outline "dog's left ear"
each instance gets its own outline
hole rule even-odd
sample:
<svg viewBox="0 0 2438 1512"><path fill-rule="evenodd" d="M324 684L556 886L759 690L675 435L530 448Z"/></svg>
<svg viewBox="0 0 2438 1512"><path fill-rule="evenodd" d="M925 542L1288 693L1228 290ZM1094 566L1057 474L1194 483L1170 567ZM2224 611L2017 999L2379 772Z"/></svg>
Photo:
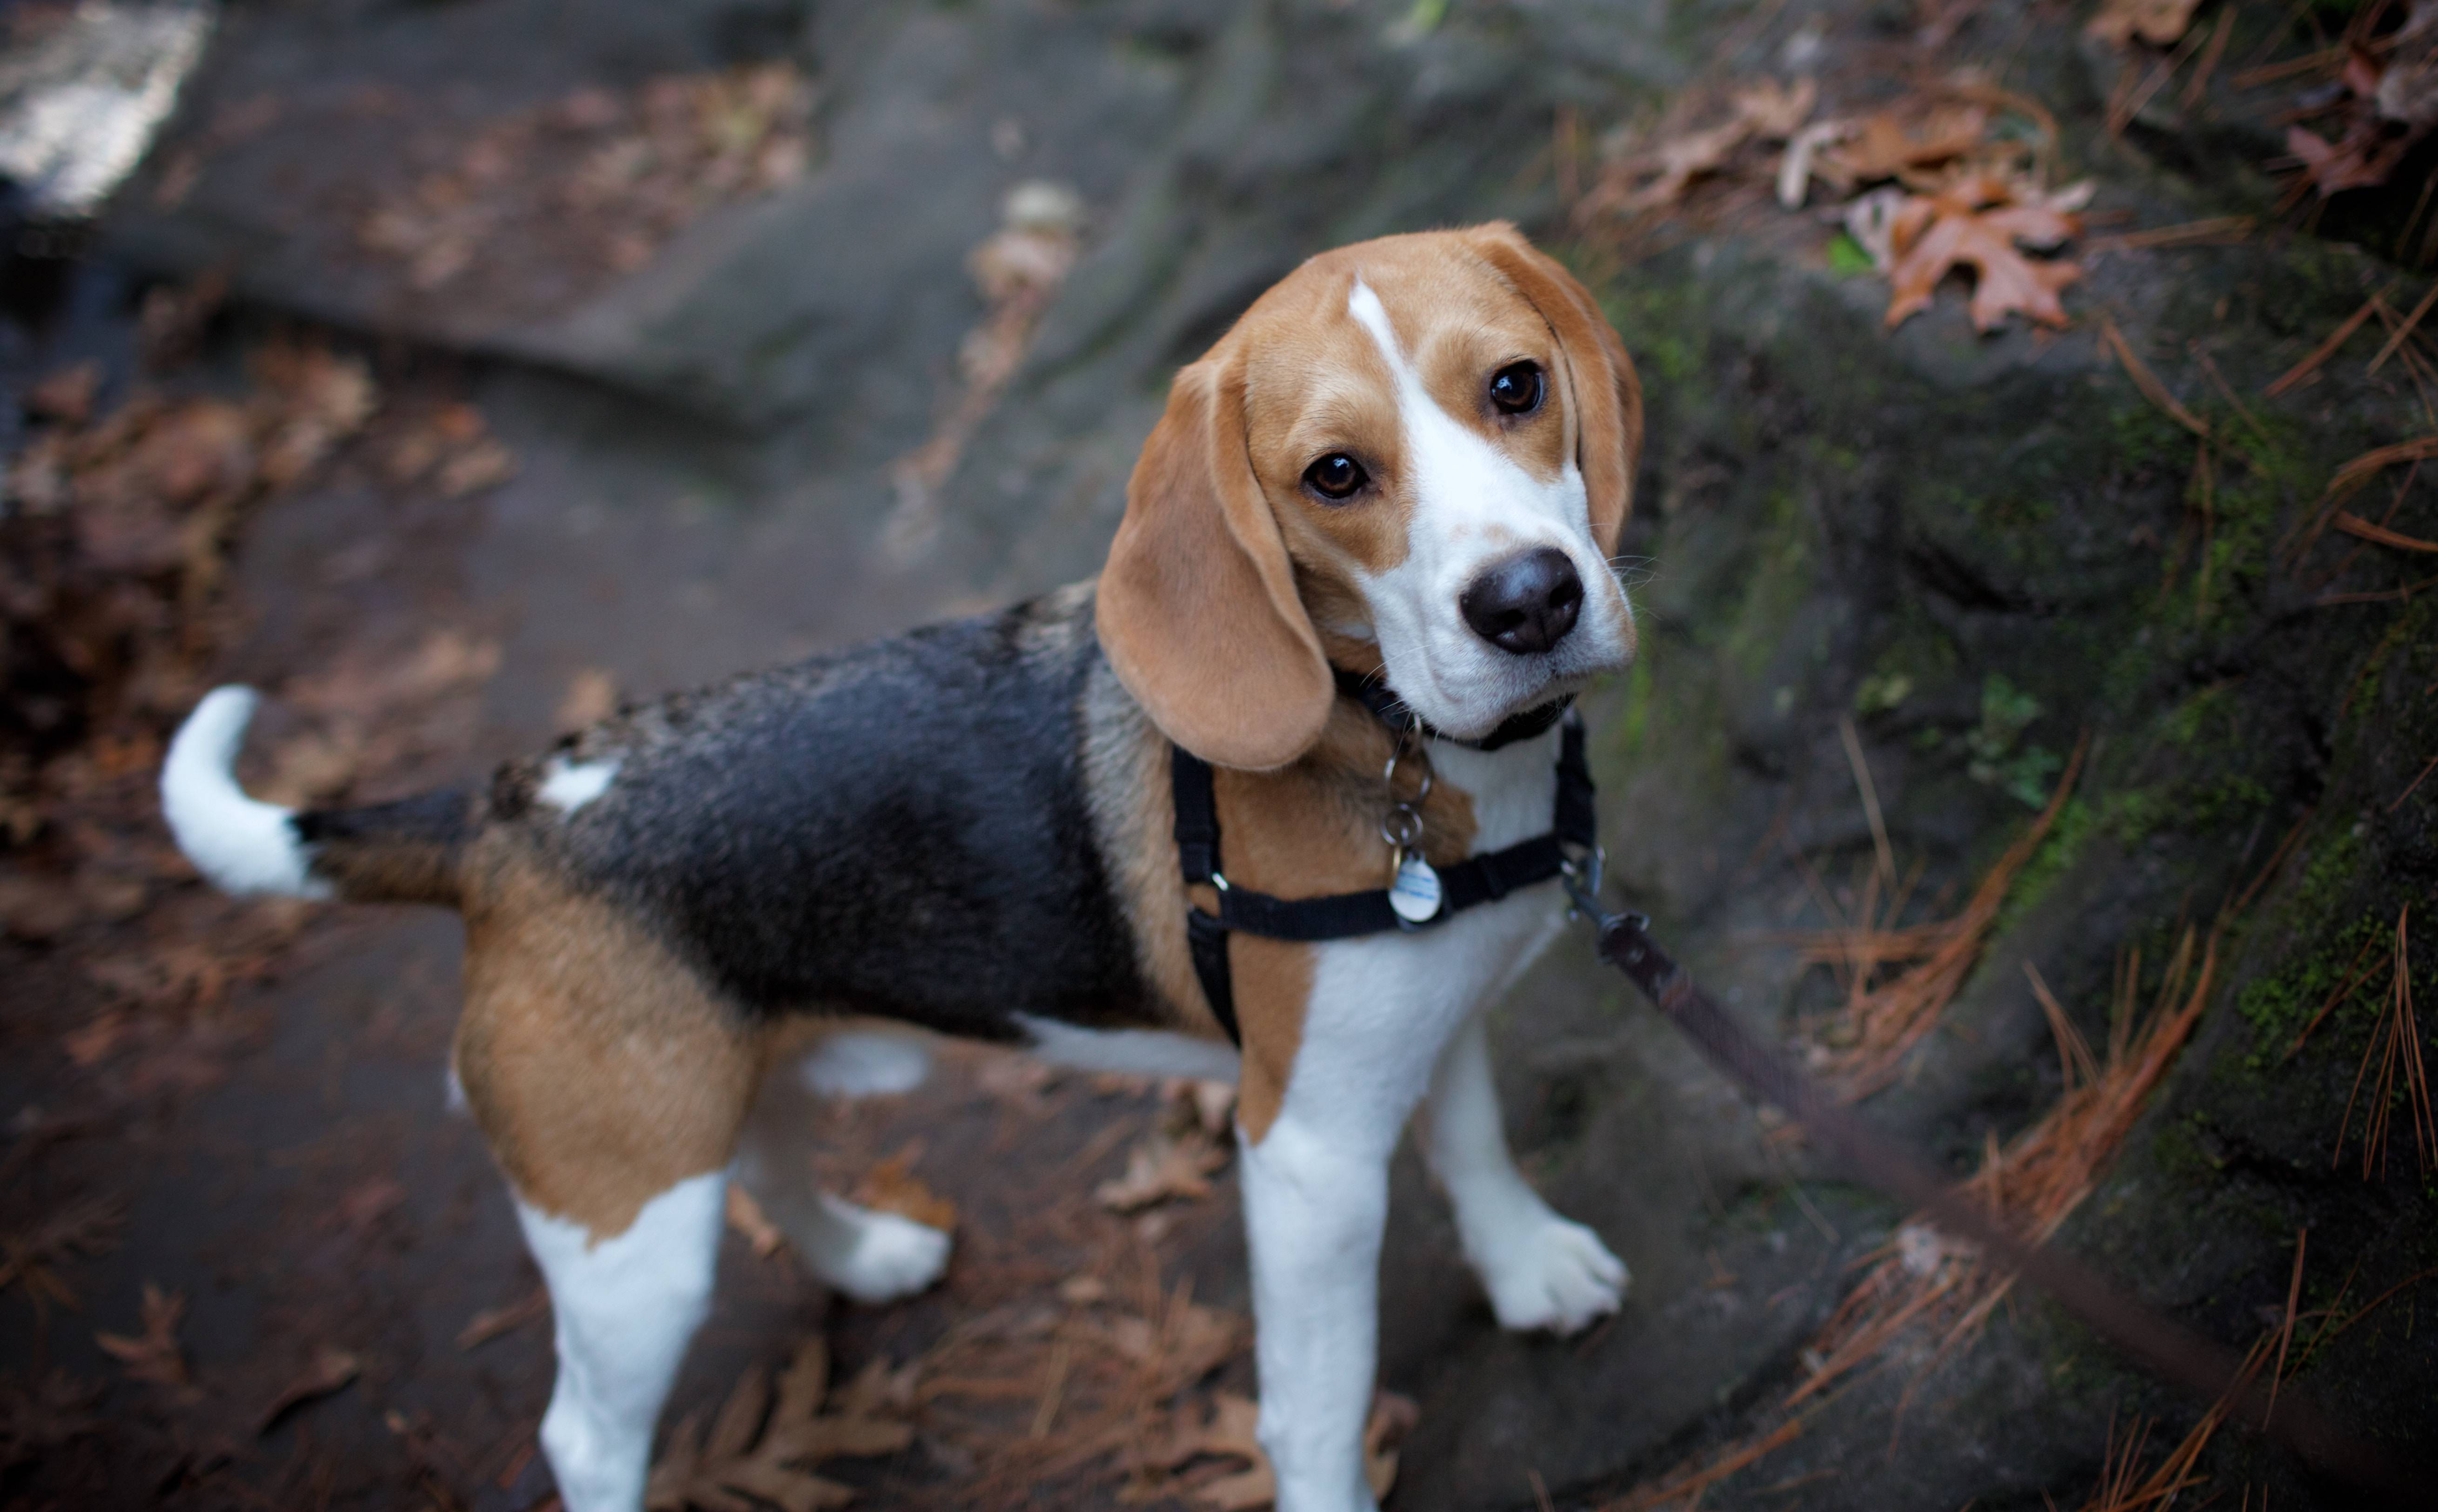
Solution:
<svg viewBox="0 0 2438 1512"><path fill-rule="evenodd" d="M1473 248L1537 308L1559 341L1574 402L1576 458L1585 483L1592 533L1604 555L1614 555L1631 507L1632 489L1642 440L1643 419L1639 378L1619 339L1586 289L1555 261L1534 248L1511 223L1501 221L1479 226L1472 232Z"/></svg>

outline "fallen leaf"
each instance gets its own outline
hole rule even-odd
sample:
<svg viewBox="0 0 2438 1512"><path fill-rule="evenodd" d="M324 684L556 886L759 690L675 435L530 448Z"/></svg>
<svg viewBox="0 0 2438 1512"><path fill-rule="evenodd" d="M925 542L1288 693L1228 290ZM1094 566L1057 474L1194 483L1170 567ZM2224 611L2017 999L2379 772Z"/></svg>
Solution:
<svg viewBox="0 0 2438 1512"><path fill-rule="evenodd" d="M2288 153L2300 161L2319 196L2324 199L2348 189L2376 187L2386 183L2413 143L2412 136L2388 132L2367 113L2358 113L2344 134L2334 140L2323 138L2301 125L2288 126L2286 143Z"/></svg>
<svg viewBox="0 0 2438 1512"><path fill-rule="evenodd" d="M1632 213L1666 207L1679 202L1699 179L1721 171L1743 144L1754 139L1785 139L1797 135L1817 99L1817 82L1806 77L1785 86L1764 79L1740 87L1730 96L1730 117L1716 126L1674 133L1642 151L1619 157L1603 175L1601 184L1585 201L1590 209Z"/></svg>
<svg viewBox="0 0 2438 1512"><path fill-rule="evenodd" d="M1245 1468L1196 1484L1190 1492L1195 1503L1230 1512L1271 1505L1276 1500L1275 1475L1258 1440L1259 1407L1252 1399L1224 1392L1215 1398L1207 1418L1179 1432L1163 1464L1173 1469L1205 1455L1247 1461Z"/></svg>
<svg viewBox="0 0 2438 1512"><path fill-rule="evenodd" d="M1889 270L1893 296L1884 322L1891 328L1931 304L1935 288L1952 267L1970 267L1977 276L1970 311L1977 330L1995 330L2010 312L2020 312L2039 324L2060 327L2069 322L2057 294L2083 273L2079 266L2070 261L2034 261L2024 256L2018 244L2042 250L2055 248L2080 231L2080 220L2069 206L2079 202L2080 189L2046 198L1994 174L1970 174L1928 196L1915 196L1898 210L1891 227L1894 259Z"/></svg>
<svg viewBox="0 0 2438 1512"><path fill-rule="evenodd" d="M1757 136L1782 141L1795 135L1809 116L1817 99L1817 83L1807 76L1785 86L1765 79L1735 90L1731 97L1736 115L1749 125Z"/></svg>
<svg viewBox="0 0 2438 1512"><path fill-rule="evenodd" d="M629 93L586 87L551 103L504 114L430 155L446 162L434 171L390 185L354 227L361 248L400 266L411 288L461 298L476 276L521 265L506 250L548 247L559 301L598 275L641 268L679 230L715 205L768 192L801 177L810 162L814 88L793 64L778 61L718 72L654 78Z"/></svg>
<svg viewBox="0 0 2438 1512"><path fill-rule="evenodd" d="M852 1191L851 1200L868 1208L894 1213L945 1233L954 1231L958 1214L956 1204L928 1187L912 1174L912 1168L922 1152L922 1143L915 1140L871 1169Z"/></svg>
<svg viewBox="0 0 2438 1512"><path fill-rule="evenodd" d="M1917 114L1878 113L1857 121L1838 142L1826 145L1818 151L1816 171L1842 190L1941 164L1970 154L1984 144L1988 114L1977 107L1943 107Z"/></svg>
<svg viewBox="0 0 2438 1512"><path fill-rule="evenodd" d="M84 911L72 892L54 880L11 871L0 876L0 928L14 938L33 943L45 942L72 929L84 920Z"/></svg>
<svg viewBox="0 0 2438 1512"><path fill-rule="evenodd" d="M940 529L939 492L955 470L969 441L1020 365L1042 314L1080 255L1085 212L1082 197L1071 185L1033 179L1014 185L1002 202L1002 225L969 254L968 269L989 307L987 315L961 343L958 362L964 388L922 445L896 459L891 469L896 501L883 528L883 550L899 562L913 559L928 548Z"/></svg>
<svg viewBox="0 0 2438 1512"><path fill-rule="evenodd" d="M2136 35L2155 46L2170 46L2185 35L2200 0L2107 0L2085 27L2086 33L2123 47Z"/></svg>
<svg viewBox="0 0 2438 1512"><path fill-rule="evenodd" d="M126 1211L115 1198L97 1197L68 1204L28 1229L0 1238L0 1291L13 1283L23 1285L39 1309L52 1303L74 1308L76 1293L50 1269L53 1263L74 1255L97 1256L113 1248Z"/></svg>
<svg viewBox="0 0 2438 1512"><path fill-rule="evenodd" d="M132 1027L131 1016L123 1007L115 1006L104 1010L83 1026L62 1036L62 1046L73 1064L80 1068L90 1068L108 1059L127 1038Z"/></svg>
<svg viewBox="0 0 2438 1512"><path fill-rule="evenodd" d="M1097 1187L1094 1197L1103 1206L1114 1212L1131 1213L1170 1199L1198 1200L1210 1194L1208 1176L1227 1164L1227 1152L1197 1127L1188 1133L1156 1132L1130 1150L1124 1173Z"/></svg>
<svg viewBox="0 0 2438 1512"><path fill-rule="evenodd" d="M868 1457L897 1452L912 1442L912 1426L871 1415L864 1401L845 1401L841 1412L823 1415L829 1364L825 1341L817 1334L803 1344L778 1380L775 1397L766 1372L757 1366L743 1376L705 1432L699 1412L678 1424L645 1487L645 1503L649 1512L682 1512L689 1507L713 1512L751 1512L766 1502L794 1512L843 1506L854 1499L853 1489L815 1474L811 1466L830 1457Z"/></svg>
<svg viewBox="0 0 2438 1512"><path fill-rule="evenodd" d="M515 475L519 467L513 452L495 440L484 440L451 457L440 466L433 479L444 496L453 499L501 484Z"/></svg>
<svg viewBox="0 0 2438 1512"><path fill-rule="evenodd" d="M299 1376L283 1389L266 1409L258 1420L256 1433L267 1433L291 1412L309 1401L334 1394L352 1382L361 1372L362 1363L357 1355L343 1349L324 1347Z"/></svg>
<svg viewBox="0 0 2438 1512"><path fill-rule="evenodd" d="M746 1239L757 1257L767 1258L785 1247L786 1241L783 1233L767 1216L756 1200L738 1183L732 1181L727 1189L725 1215L727 1224Z"/></svg>
<svg viewBox="0 0 2438 1512"><path fill-rule="evenodd" d="M34 1461L44 1452L93 1432L102 1421L94 1412L104 1393L101 1387L78 1381L62 1371L55 1370L35 1384L13 1376L0 1382L0 1468L12 1468Z"/></svg>
<svg viewBox="0 0 2438 1512"><path fill-rule="evenodd" d="M1241 1316L1184 1300L1173 1300L1165 1316L1161 1351L1165 1376L1180 1389L1195 1382L1240 1353L1246 1336Z"/></svg>
<svg viewBox="0 0 2438 1512"><path fill-rule="evenodd" d="M2347 95L2340 102L2337 122L2343 129L2332 139L2301 126L2289 125L2285 144L2323 200L2348 189L2374 187L2386 184L2406 157L2438 121L2438 11L2417 7L2411 24L2394 35L2394 44L2383 62L2358 47L2348 52L2340 79Z"/></svg>
<svg viewBox="0 0 2438 1512"><path fill-rule="evenodd" d="M538 1286L524 1297L505 1305L482 1310L471 1318L456 1338L456 1347L463 1353L550 1315L550 1300L546 1288Z"/></svg>
<svg viewBox="0 0 2438 1512"><path fill-rule="evenodd" d="M1187 1488L1192 1501L1219 1512L1247 1512L1276 1503L1276 1479L1257 1436L1259 1411L1256 1402L1232 1393L1217 1395L1207 1417L1186 1423L1164 1449L1148 1457L1155 1468L1175 1470L1202 1456L1247 1461L1245 1468L1195 1482ZM1363 1433L1366 1477L1374 1498L1384 1498L1394 1485L1402 1441L1419 1420L1419 1408L1408 1398L1385 1391L1376 1397Z"/></svg>
<svg viewBox="0 0 2438 1512"><path fill-rule="evenodd" d="M165 1292L149 1281L143 1286L141 1332L133 1335L97 1333L96 1342L100 1348L121 1362L124 1372L131 1379L171 1387L186 1387L191 1380L176 1333L186 1307L183 1293Z"/></svg>

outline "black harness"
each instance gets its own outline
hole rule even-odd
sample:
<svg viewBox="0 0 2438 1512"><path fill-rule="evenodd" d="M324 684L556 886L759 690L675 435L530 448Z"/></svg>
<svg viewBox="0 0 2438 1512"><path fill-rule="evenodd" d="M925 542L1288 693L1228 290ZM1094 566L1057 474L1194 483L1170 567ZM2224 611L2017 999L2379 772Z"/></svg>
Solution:
<svg viewBox="0 0 2438 1512"><path fill-rule="evenodd" d="M1287 900L1228 884L1223 873L1211 765L1179 747L1173 748L1175 831L1184 880L1216 888L1220 909L1215 915L1189 903L1187 923L1192 961L1212 1011L1232 1041L1242 1046L1228 953L1228 936L1235 930L1275 940L1309 942L1430 927L1467 908L1502 898L1510 891L1573 872L1578 859L1598 857L1595 789L1585 763L1583 727L1568 697L1512 716L1481 741L1458 743L1488 751L1538 735L1564 721L1551 831L1440 870L1440 904L1435 915L1411 923L1393 908L1388 888ZM1336 668L1339 692L1357 700L1404 739L1445 738L1415 715L1384 686Z"/></svg>

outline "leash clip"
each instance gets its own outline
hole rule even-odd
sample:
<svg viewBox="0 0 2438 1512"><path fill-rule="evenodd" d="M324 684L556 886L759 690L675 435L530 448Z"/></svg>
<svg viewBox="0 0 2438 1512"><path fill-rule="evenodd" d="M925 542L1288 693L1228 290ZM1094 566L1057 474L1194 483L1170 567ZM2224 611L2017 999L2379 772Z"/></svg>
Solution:
<svg viewBox="0 0 2438 1512"><path fill-rule="evenodd" d="M1609 917L1600 905L1599 895L1604 883L1605 848L1595 844L1587 849L1561 847L1570 852L1560 864L1562 884L1570 900L1569 920L1587 917L1597 924L1604 924Z"/></svg>

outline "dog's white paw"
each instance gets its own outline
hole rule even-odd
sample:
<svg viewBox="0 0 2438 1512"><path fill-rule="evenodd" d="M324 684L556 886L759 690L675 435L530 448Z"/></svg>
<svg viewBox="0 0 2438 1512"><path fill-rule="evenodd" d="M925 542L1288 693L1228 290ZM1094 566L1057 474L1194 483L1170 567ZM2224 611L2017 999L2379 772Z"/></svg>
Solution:
<svg viewBox="0 0 2438 1512"><path fill-rule="evenodd" d="M852 1243L817 1268L824 1281L860 1303L880 1303L913 1294L929 1287L945 1274L951 1248L951 1235L894 1213L865 1208L832 1198L823 1199L834 1217L857 1230Z"/></svg>
<svg viewBox="0 0 2438 1512"><path fill-rule="evenodd" d="M1524 1222L1495 1238L1477 1263L1499 1324L1511 1330L1547 1329L1570 1335L1619 1307L1630 1279L1626 1267L1590 1228L1545 1211L1536 1222Z"/></svg>

